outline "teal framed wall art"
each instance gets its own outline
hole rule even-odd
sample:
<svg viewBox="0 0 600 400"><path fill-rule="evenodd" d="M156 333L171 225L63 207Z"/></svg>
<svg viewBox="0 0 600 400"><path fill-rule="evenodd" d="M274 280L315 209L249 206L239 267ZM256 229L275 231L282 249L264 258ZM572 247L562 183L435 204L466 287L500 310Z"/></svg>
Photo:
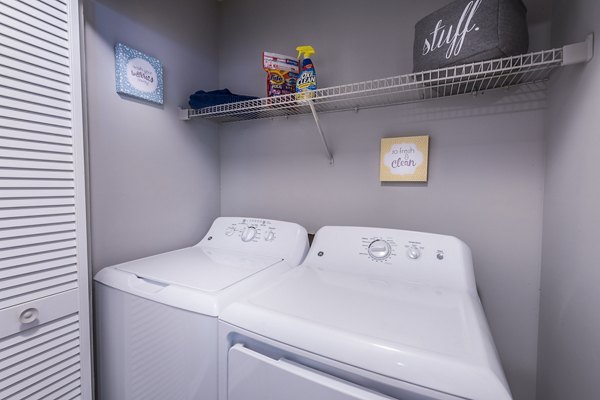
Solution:
<svg viewBox="0 0 600 400"><path fill-rule="evenodd" d="M120 94L137 98L161 105L163 104L163 70L161 62L156 58L147 55L135 49L129 47L121 43L115 44L115 61L116 91Z"/></svg>

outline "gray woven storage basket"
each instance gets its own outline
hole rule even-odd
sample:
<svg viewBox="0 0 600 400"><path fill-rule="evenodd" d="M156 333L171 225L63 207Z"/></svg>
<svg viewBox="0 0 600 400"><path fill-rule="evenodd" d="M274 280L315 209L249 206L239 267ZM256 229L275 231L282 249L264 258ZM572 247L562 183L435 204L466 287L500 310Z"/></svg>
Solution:
<svg viewBox="0 0 600 400"><path fill-rule="evenodd" d="M415 27L414 58L414 72L442 68L456 65L527 53L529 44L526 16L527 10L521 0L457 0L427 16L418 22Z"/></svg>

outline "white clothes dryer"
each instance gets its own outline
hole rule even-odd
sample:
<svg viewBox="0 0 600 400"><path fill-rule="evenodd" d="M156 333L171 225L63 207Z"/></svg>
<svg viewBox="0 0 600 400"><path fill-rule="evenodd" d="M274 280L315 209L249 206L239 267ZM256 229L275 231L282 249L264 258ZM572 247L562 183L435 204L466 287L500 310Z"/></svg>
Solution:
<svg viewBox="0 0 600 400"><path fill-rule="evenodd" d="M222 217L216 219L202 241L195 246L105 268L95 276L96 354L99 395L101 400L217 400L217 318L222 308L240 296L258 288L300 263L308 250L307 230L297 224L263 219Z"/></svg>
<svg viewBox="0 0 600 400"><path fill-rule="evenodd" d="M298 400L378 400L391 399L414 400L507 400L511 397L476 289L470 249L455 237L388 229L349 227L325 227L318 231L304 264L279 277L270 285L228 306L219 316L220 369L220 400L254 400L275 399Z"/></svg>

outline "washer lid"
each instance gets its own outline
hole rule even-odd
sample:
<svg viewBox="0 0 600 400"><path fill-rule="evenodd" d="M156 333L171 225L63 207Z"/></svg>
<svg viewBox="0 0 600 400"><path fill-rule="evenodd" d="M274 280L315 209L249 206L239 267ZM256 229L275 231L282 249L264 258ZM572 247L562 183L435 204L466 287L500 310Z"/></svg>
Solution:
<svg viewBox="0 0 600 400"><path fill-rule="evenodd" d="M196 246L116 265L116 269L133 274L140 278L168 285L174 285L211 293L220 291L248 277L274 265L282 261L280 258L261 256Z"/></svg>
<svg viewBox="0 0 600 400"><path fill-rule="evenodd" d="M479 300L467 293L413 284L372 276L342 273L308 265L304 265L286 274L270 287L252 295L244 301L231 304L220 316L222 320L283 343L385 376L464 398L511 399L510 394L503 376Z"/></svg>

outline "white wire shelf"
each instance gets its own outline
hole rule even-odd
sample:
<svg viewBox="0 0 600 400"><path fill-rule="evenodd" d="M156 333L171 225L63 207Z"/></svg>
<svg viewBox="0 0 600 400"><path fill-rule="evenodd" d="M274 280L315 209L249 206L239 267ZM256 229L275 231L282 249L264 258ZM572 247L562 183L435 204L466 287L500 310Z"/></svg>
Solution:
<svg viewBox="0 0 600 400"><path fill-rule="evenodd" d="M588 41L582 43L559 48L510 57L391 77L319 89L310 97L317 113L352 110L402 104L464 94L473 94L500 88L507 88L546 81L554 69L563 65L586 61L588 57ZM222 122L269 118L311 113L311 108L308 101L296 98L296 94L291 94L225 104L198 109L182 109L182 119L201 118L210 119ZM583 44L586 52L583 56ZM577 61L572 57L577 55Z"/></svg>
<svg viewBox="0 0 600 400"><path fill-rule="evenodd" d="M334 162L318 119L318 113L353 110L411 103L452 96L468 94L475 94L495 89L535 84L548 80L552 71L557 67L590 61L592 57L594 37L591 33L584 42L569 45L559 48L510 57L391 77L319 89L308 99L299 99L296 94L283 95L225 104L198 109L181 109L181 119L203 118L225 123L244 120L261 119L312 113L326 148L330 163Z"/></svg>

